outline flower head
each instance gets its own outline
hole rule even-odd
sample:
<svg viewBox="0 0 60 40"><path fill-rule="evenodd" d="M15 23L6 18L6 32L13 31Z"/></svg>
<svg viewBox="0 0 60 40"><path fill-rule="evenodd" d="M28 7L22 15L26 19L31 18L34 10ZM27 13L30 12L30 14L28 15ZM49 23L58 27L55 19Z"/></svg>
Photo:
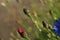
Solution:
<svg viewBox="0 0 60 40"><path fill-rule="evenodd" d="M56 19L53 29L57 36L60 36L60 19L58 19L57 21Z"/></svg>

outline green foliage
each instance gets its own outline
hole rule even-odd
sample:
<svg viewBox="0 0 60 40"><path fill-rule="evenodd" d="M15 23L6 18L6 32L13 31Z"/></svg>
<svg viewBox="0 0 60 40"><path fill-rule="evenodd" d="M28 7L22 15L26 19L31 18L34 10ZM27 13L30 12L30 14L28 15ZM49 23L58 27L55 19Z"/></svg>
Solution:
<svg viewBox="0 0 60 40"><path fill-rule="evenodd" d="M38 1L39 3L35 3L35 1L32 0L27 0L30 1L30 4L29 5L30 5L30 10L29 7L26 6L24 5L22 9L25 8L24 12L23 10L22 11L20 10L21 8L20 7L22 7L23 4L23 2L22 3L17 3L17 5L15 4L10 3L11 1L10 2L8 1L8 2L6 2L6 4L3 3L1 4L4 8L7 8L8 13L10 13L10 16L12 16L12 17L17 19L17 23L16 24L19 25L19 27L22 27L25 32L24 34L25 38L22 38L17 31L17 30L15 30L16 31L11 33L10 38L9 40L60 40L60 37L56 36L56 34L53 31L52 29L54 24L54 21L59 18L60 18L60 3L59 0L46 0L44 1L44 0L40 0ZM44 20L44 21L46 21L46 27L43 26L42 21ZM49 13L49 10L51 11L51 14ZM8 6L10 4L10 6ZM20 6L20 4L22 5ZM11 9L9 7L11 7ZM24 15L23 13L25 13ZM12 6L14 6L12 7ZM14 7L16 7L14 8ZM13 9L11 10L11 9ZM16 12L16 11L18 11ZM19 8L20 8L20 9ZM15 9L16 9L16 10ZM16 13L16 14L15 13ZM49 26L48 26L49 25Z"/></svg>

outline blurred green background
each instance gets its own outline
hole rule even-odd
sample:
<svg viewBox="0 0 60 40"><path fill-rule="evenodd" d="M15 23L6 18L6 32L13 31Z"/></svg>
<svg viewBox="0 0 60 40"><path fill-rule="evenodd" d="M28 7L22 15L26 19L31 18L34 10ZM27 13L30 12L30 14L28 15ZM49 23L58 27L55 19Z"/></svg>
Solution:
<svg viewBox="0 0 60 40"><path fill-rule="evenodd" d="M43 22L43 20L47 22L46 24L50 24L51 27L53 27L54 23L55 20L59 18L60 18L60 0L0 0L0 36L1 40L60 40L60 38L53 33L53 31L52 31L48 28L43 27L42 20ZM20 27L25 31L25 37L27 38L22 38L17 31L17 28ZM30 17L28 17L28 16L24 14L23 9L23 8L27 8L25 9L29 10L28 15L30 15ZM53 12L51 13L51 15L49 11Z"/></svg>

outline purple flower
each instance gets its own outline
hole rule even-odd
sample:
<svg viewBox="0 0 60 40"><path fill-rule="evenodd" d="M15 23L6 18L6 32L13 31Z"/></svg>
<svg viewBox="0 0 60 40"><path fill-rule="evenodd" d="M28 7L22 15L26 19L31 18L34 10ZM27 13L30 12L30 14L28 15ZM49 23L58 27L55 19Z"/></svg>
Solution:
<svg viewBox="0 0 60 40"><path fill-rule="evenodd" d="M56 19L53 29L57 36L60 36L60 19L58 19L57 21Z"/></svg>

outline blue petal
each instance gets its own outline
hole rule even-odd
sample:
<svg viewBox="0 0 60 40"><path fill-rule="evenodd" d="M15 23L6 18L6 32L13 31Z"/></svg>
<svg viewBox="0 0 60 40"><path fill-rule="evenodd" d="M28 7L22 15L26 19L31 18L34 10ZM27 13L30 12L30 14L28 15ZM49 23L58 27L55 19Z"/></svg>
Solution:
<svg viewBox="0 0 60 40"><path fill-rule="evenodd" d="M53 28L54 31L57 31L58 29L55 25Z"/></svg>
<svg viewBox="0 0 60 40"><path fill-rule="evenodd" d="M60 30L58 30L57 32L56 30L56 35L59 36L60 36Z"/></svg>
<svg viewBox="0 0 60 40"><path fill-rule="evenodd" d="M54 25L55 26L60 29L60 19L56 20L56 21Z"/></svg>
<svg viewBox="0 0 60 40"><path fill-rule="evenodd" d="M55 23L55 26L58 26L56 27L60 26L60 24L59 23Z"/></svg>
<svg viewBox="0 0 60 40"><path fill-rule="evenodd" d="M57 20L55 21L60 23L60 19Z"/></svg>
<svg viewBox="0 0 60 40"><path fill-rule="evenodd" d="M60 26L60 23L59 22L55 22L54 26L55 25L56 26Z"/></svg>
<svg viewBox="0 0 60 40"><path fill-rule="evenodd" d="M60 37L60 19L58 19L57 21L56 19L53 29L58 37L59 35Z"/></svg>

